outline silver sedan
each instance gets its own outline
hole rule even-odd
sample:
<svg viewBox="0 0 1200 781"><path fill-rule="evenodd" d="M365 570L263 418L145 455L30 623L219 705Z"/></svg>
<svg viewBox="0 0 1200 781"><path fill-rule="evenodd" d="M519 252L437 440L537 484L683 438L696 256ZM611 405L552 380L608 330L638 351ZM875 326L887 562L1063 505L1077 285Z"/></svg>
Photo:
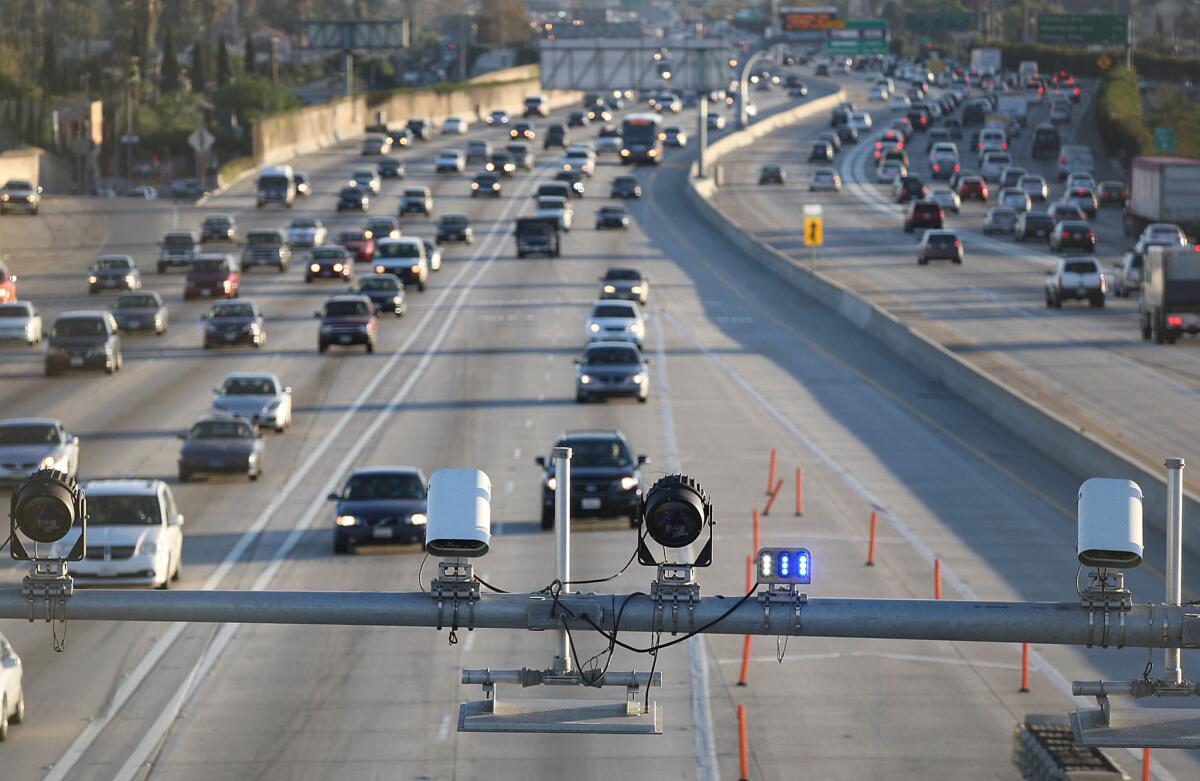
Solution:
<svg viewBox="0 0 1200 781"><path fill-rule="evenodd" d="M59 420L46 418L18 418L0 421L0 486L14 486L34 472L43 469L52 469L74 476L78 471L80 449L78 437L67 434Z"/></svg>
<svg viewBox="0 0 1200 781"><path fill-rule="evenodd" d="M31 346L38 344L42 338L43 321L36 307L29 301L15 301L10 303L0 304L0 341L22 341Z"/></svg>
<svg viewBox="0 0 1200 781"><path fill-rule="evenodd" d="M214 413L238 415L251 421L261 428L269 427L281 434L292 422L292 390L290 386L284 386L274 373L234 373L227 376L221 387L214 390L212 408Z"/></svg>

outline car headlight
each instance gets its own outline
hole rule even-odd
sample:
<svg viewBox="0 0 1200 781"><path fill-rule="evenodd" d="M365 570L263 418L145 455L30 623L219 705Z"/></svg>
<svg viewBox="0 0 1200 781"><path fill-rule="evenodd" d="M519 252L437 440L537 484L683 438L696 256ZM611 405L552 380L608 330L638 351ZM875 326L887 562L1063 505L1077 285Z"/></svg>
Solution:
<svg viewBox="0 0 1200 781"><path fill-rule="evenodd" d="M0 195L0 201L7 202L11 199L10 198L9 194L5 193L5 194Z"/></svg>
<svg viewBox="0 0 1200 781"><path fill-rule="evenodd" d="M142 542L139 548L139 553L147 555L154 555L157 551L157 543L153 540L147 540Z"/></svg>
<svg viewBox="0 0 1200 781"><path fill-rule="evenodd" d="M398 295L392 298L393 304L398 304L402 303L403 299L403 297Z"/></svg>
<svg viewBox="0 0 1200 781"><path fill-rule="evenodd" d="M131 274L127 274L125 278L126 283L131 284L135 281L135 276Z"/></svg>
<svg viewBox="0 0 1200 781"><path fill-rule="evenodd" d="M586 374L581 374L579 379L580 383L585 385L591 383L591 377Z"/></svg>
<svg viewBox="0 0 1200 781"><path fill-rule="evenodd" d="M616 293L616 288L612 285L605 285L602 290L606 293Z"/></svg>
<svg viewBox="0 0 1200 781"><path fill-rule="evenodd" d="M335 263L333 266L333 271L336 272L340 273L343 269L343 265L340 263Z"/></svg>
<svg viewBox="0 0 1200 781"><path fill-rule="evenodd" d="M547 479L546 484L546 488L551 491L555 491L557 486L557 481L556 477L552 476Z"/></svg>
<svg viewBox="0 0 1200 781"><path fill-rule="evenodd" d="M317 263L312 263L310 266L310 271L315 273L320 271L320 265Z"/></svg>
<svg viewBox="0 0 1200 781"><path fill-rule="evenodd" d="M338 515L336 518L336 525L346 527L358 525L360 519L352 515Z"/></svg>
<svg viewBox="0 0 1200 781"><path fill-rule="evenodd" d="M95 284L98 280L98 279L95 275L91 275L88 277L89 283L90 284Z"/></svg>
<svg viewBox="0 0 1200 781"><path fill-rule="evenodd" d="M497 192L500 188L500 184L498 183L492 183L492 189Z"/></svg>
<svg viewBox="0 0 1200 781"><path fill-rule="evenodd" d="M39 467L39 470L46 469L57 469L59 465L59 459L53 455L47 455L42 461Z"/></svg>
<svg viewBox="0 0 1200 781"><path fill-rule="evenodd" d="M640 373L636 373L630 377L630 381L636 384L641 384L645 379L645 375L639 372Z"/></svg>
<svg viewBox="0 0 1200 781"><path fill-rule="evenodd" d="M377 265L375 268L375 272L380 274L385 273L386 270L384 265Z"/></svg>
<svg viewBox="0 0 1200 781"><path fill-rule="evenodd" d="M650 149L647 153L649 157L656 157L658 153L658 149Z"/></svg>
<svg viewBox="0 0 1200 781"><path fill-rule="evenodd" d="M590 332L594 333L598 333L600 330L600 325L596 323L590 323L589 328Z"/></svg>
<svg viewBox="0 0 1200 781"><path fill-rule="evenodd" d="M620 484L621 490L630 491L637 487L638 483L637 478L630 476L621 477Z"/></svg>
<svg viewBox="0 0 1200 781"><path fill-rule="evenodd" d="M631 293L635 294L639 294L643 291L641 286L632 286L631 289Z"/></svg>
<svg viewBox="0 0 1200 781"><path fill-rule="evenodd" d="M426 525L427 521L427 516L423 513L415 513L410 516L410 523L413 525Z"/></svg>
<svg viewBox="0 0 1200 781"><path fill-rule="evenodd" d="M420 266L419 264L415 264L410 267L411 271L415 273L420 271Z"/></svg>
<svg viewBox="0 0 1200 781"><path fill-rule="evenodd" d="M472 182L471 185L471 189L476 190L479 188L479 184L476 182Z"/></svg>

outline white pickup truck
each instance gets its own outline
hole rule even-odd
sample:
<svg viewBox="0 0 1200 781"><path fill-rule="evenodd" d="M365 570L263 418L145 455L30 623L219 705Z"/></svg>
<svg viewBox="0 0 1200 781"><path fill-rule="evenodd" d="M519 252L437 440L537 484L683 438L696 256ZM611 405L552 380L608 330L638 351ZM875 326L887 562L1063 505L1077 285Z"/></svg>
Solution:
<svg viewBox="0 0 1200 781"><path fill-rule="evenodd" d="M1055 269L1047 271L1047 278L1045 284L1045 302L1047 308L1061 308L1063 300L1087 300L1092 307L1103 307L1107 290L1107 280L1095 258L1081 257L1067 257L1059 260Z"/></svg>

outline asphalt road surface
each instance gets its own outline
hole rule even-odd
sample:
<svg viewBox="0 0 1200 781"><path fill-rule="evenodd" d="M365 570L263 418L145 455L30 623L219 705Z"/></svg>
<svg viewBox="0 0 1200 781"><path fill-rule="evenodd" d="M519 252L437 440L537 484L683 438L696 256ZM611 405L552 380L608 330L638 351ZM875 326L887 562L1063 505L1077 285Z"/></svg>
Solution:
<svg viewBox="0 0 1200 781"><path fill-rule="evenodd" d="M645 189L629 232L592 230L592 216L621 166L603 158L558 259L516 259L510 233L513 216L531 211L534 182L549 175L558 155L538 152L538 170L509 180L499 201L468 199L467 177L432 174L439 139L406 154L410 181L435 188L435 212L468 211L476 227L474 246L453 245L426 293L412 293L407 317L382 320L378 351L317 353L313 311L337 284L304 284L298 262L287 274L251 272L242 290L267 312L267 346L204 352L199 345L202 302L182 303L180 277L152 273L155 243L168 228L196 226L205 212L232 211L244 229L285 224L293 213L255 209L248 181L196 208L153 202L50 199L41 217L0 219L0 237L26 296L52 314L102 303L85 292L85 268L100 251L131 253L172 307L169 334L128 338L124 372L43 378L39 348L5 348L0 372L0 400L6 416L55 415L82 439L82 476L157 476L170 481L186 518L182 588L415 591L434 569L416 549L394 548L336 557L331 550L332 507L323 498L355 466L481 467L495 483L495 539L478 572L505 590L538 590L554 575L552 535L540 531L538 471L533 462L563 429L617 427L650 459L648 478L681 469L704 483L717 507L715 564L699 574L705 594L742 594L753 507L762 507L770 447L778 448L785 494L763 524L763 543L806 544L815 555L814 596L931 597L933 557L942 560L946 598L1071 600L1075 573L1073 496L1079 482L819 306L788 289L718 236L685 203L681 190L694 149L672 150L661 168L637 170ZM68 622L65 653L53 653L48 625L7 621L1 626L25 661L29 714L0 749L3 779L174 779L737 778L736 703L748 704L754 779L813 777L1012 779L1011 726L1027 712L1066 712L1070 680L1140 675L1145 652L1036 648L1033 692L1019 695L1019 649L1005 645L840 640L754 641L749 687L737 687L742 639L710 636L661 652L664 687L651 694L666 710L661 738L456 734L457 704L482 693L458 683L460 667L545 667L552 656L552 638L534 632L460 632L458 645L431 630ZM210 391L227 372L272 370L295 389L295 426L268 439L265 475L255 484L236 479L175 483L176 434L209 406ZM599 276L608 265L636 265L653 278L647 344L653 383L650 403L575 404L572 368ZM618 572L634 550L628 523L576 519L573 573L579 579ZM292 211L321 217L331 229L362 223L359 215L333 216L335 192L359 159L357 146L346 145L298 160L317 190ZM1182 752L1158 752L1161 778L1194 779L1200 764ZM599 590L646 591L654 573L637 566ZM1162 581L1146 566L1130 578L1136 599L1160 598ZM878 567L863 568L870 510L881 512ZM792 469L806 470L806 514L791 513ZM399 185L390 183L370 214L395 214ZM619 652L610 669L648 669L651 659ZM576 633L581 658L605 649L602 638ZM407 218L405 233L432 236L432 220ZM587 691L576 696L620 700L621 693ZM1190 561L1189 589L1200 589L1200 570ZM768 110L781 99L777 90L758 100ZM1152 559L1161 561L1161 541L1151 540Z"/></svg>

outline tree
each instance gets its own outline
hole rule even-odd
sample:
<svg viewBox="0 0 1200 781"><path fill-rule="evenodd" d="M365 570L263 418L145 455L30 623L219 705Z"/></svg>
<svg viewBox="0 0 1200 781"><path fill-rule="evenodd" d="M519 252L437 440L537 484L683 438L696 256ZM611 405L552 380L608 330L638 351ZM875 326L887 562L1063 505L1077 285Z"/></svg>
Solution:
<svg viewBox="0 0 1200 781"><path fill-rule="evenodd" d="M527 23L528 15L523 0L484 0L477 16L478 30L477 40L480 44L506 47L524 45L530 37L531 29Z"/></svg>
<svg viewBox="0 0 1200 781"><path fill-rule="evenodd" d="M46 36L44 44L43 62L41 84L44 89L52 94L58 92L59 74L57 43L54 32L50 31Z"/></svg>
<svg viewBox="0 0 1200 781"><path fill-rule="evenodd" d="M192 91L200 93L205 91L207 80L207 57L205 52L207 45L203 39L198 39L193 46L191 61L190 72Z"/></svg>
<svg viewBox="0 0 1200 781"><path fill-rule="evenodd" d="M216 79L218 87L222 87L229 83L231 78L230 65L228 57L228 41L223 34L218 43L216 69Z"/></svg>
<svg viewBox="0 0 1200 781"><path fill-rule="evenodd" d="M244 52L244 73L248 75L254 75L257 71L257 60L253 37L247 34L245 41Z"/></svg>
<svg viewBox="0 0 1200 781"><path fill-rule="evenodd" d="M179 78L178 61L173 32L171 26L167 25L164 30L161 78L161 89L164 94L178 90L180 86Z"/></svg>

